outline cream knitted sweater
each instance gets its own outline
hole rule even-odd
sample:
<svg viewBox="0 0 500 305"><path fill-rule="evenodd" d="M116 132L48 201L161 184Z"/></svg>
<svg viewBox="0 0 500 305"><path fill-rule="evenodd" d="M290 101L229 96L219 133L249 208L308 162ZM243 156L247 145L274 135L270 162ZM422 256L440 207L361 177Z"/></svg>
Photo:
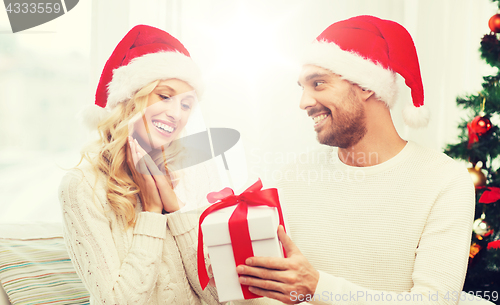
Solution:
<svg viewBox="0 0 500 305"><path fill-rule="evenodd" d="M288 232L301 251L321 274L312 304L456 304L463 284L466 268L474 209L474 189L467 171L445 155L408 142L405 148L391 160L375 166L362 168L348 166L339 161L336 150L326 147L303 156L295 163L282 169L283 179L277 184L284 211ZM78 273L92 294L92 304L200 304L199 296L210 304L217 304L217 297L213 289L200 290L196 270L196 234L197 214L172 213L166 216L140 212L136 227L124 231L124 222L113 214L107 205L102 181L96 187L97 205L92 204L92 173L87 167L82 174L72 170L64 179L59 190L66 226L66 237L69 251ZM238 302L233 304L275 304L280 302L263 298ZM299 300L302 296L293 293L290 298ZM168 230L163 229L168 221Z"/></svg>
<svg viewBox="0 0 500 305"><path fill-rule="evenodd" d="M372 167L350 167L339 161L336 149L326 147L302 156L295 163L282 169L282 179L277 185L289 233L293 241L316 269L321 272L313 304L456 304L460 296L467 265L475 203L474 188L467 170L445 155L419 146L410 141L400 153L388 161ZM271 304L266 299L258 299L245 304ZM294 293L291 300L300 300L300 296Z"/></svg>
<svg viewBox="0 0 500 305"><path fill-rule="evenodd" d="M136 209L137 221L134 228L127 227L124 218L118 216L112 211L106 198L105 176L99 174L97 182L92 168L87 162L78 168L68 172L62 180L59 190L59 196L62 208L65 227L64 234L69 254L77 272L91 295L91 304L131 304L135 305L146 304L184 304L188 305L201 304L201 299L210 304L219 304L215 289L210 287L202 291L197 278L196 257L197 225L198 213L177 213L162 215L155 213L143 212L139 199ZM203 165L189 171L176 188L176 192L185 203L205 195L211 191L219 190L219 186L208 175L208 169Z"/></svg>

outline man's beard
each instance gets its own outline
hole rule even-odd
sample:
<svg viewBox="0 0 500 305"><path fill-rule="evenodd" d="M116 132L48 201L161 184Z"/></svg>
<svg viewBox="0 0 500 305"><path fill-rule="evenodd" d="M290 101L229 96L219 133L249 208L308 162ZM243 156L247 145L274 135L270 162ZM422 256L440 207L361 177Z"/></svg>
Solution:
<svg viewBox="0 0 500 305"><path fill-rule="evenodd" d="M342 148L348 148L353 146L361 140L367 132L366 127L365 111L362 105L356 100L356 96L353 90L351 88L349 95L345 97L343 104L347 106L346 108L337 108L335 113L331 113L329 118L331 121L329 126L324 126L317 134L318 141L322 144Z"/></svg>

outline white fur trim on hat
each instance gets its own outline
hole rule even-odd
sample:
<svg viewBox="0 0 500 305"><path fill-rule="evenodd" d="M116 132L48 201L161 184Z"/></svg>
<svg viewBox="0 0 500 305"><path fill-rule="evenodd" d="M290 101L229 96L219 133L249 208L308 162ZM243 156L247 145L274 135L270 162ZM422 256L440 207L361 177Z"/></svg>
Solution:
<svg viewBox="0 0 500 305"><path fill-rule="evenodd" d="M191 85L197 92L200 96L203 90L200 70L190 57L178 52L158 52L156 53L150 53L134 59L126 66L122 66L114 70L112 80L108 85L108 96L106 108L112 109L119 103L132 98L133 94L148 84L156 80L162 80L176 78L184 81Z"/></svg>
<svg viewBox="0 0 500 305"><path fill-rule="evenodd" d="M363 57L356 53L342 50L339 46L334 43L325 41L315 41L308 48L301 63L305 64L309 64L321 67L341 76L343 78L359 85L361 88L373 91L376 97L386 103L390 109L394 105L397 95L396 75L392 70L386 69L381 65Z"/></svg>
<svg viewBox="0 0 500 305"><path fill-rule="evenodd" d="M419 107L416 107L412 104L408 104L403 110L403 117L405 124L413 128L418 128L427 126L430 119L430 113L427 106L423 105Z"/></svg>
<svg viewBox="0 0 500 305"><path fill-rule="evenodd" d="M108 109L103 108L94 104L85 107L79 112L77 116L83 124L85 126L90 130L94 130L97 129L98 124L110 115Z"/></svg>

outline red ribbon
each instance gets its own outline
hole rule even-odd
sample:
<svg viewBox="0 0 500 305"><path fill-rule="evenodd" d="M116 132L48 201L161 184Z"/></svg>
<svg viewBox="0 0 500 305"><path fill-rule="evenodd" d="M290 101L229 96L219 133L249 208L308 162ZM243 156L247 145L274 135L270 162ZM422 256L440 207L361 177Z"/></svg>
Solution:
<svg viewBox="0 0 500 305"><path fill-rule="evenodd" d="M198 274L201 287L205 289L209 281L209 277L207 271L204 258L203 241L203 236L201 226L206 216L215 211L232 206L237 205L229 220L228 226L236 265L245 264L245 260L249 257L254 256L249 231L247 218L248 206L267 206L277 208L279 217L279 224L284 226L283 216L279 200L277 189L274 188L262 190L262 183L260 179L239 195L234 195L233 189L225 188L218 192L208 193L207 198L209 202L214 204L207 208L200 217L199 224L198 247ZM261 297L250 292L247 285L241 285L243 294L245 299ZM283 252L286 258L286 254L283 248ZM215 203L218 199L219 202Z"/></svg>

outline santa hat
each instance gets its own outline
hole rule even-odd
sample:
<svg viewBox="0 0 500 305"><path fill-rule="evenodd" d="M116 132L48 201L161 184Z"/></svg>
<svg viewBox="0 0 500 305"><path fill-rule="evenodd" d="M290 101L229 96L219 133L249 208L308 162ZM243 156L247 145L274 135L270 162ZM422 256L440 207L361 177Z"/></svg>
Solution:
<svg viewBox="0 0 500 305"><path fill-rule="evenodd" d="M320 34L307 50L303 63L314 65L327 69L347 80L357 84L362 88L373 91L376 97L387 104L390 109L395 103L397 92L396 73L400 74L405 80L406 85L410 88L413 104L405 107L403 114L405 123L411 127L417 128L426 126L429 120L429 111L424 105L424 95L418 59L413 40L407 30L402 26L395 22L365 15L355 17L332 24Z"/></svg>
<svg viewBox="0 0 500 305"><path fill-rule="evenodd" d="M191 85L200 96L202 88L201 75L197 66L192 60L189 53L179 40L162 30L146 25L137 25L129 31L118 44L105 65L99 81L95 97L95 106L85 109L83 113L83 121L89 128L95 128L108 115L110 110L119 104L131 98L139 90L153 81L176 78L184 81Z"/></svg>

